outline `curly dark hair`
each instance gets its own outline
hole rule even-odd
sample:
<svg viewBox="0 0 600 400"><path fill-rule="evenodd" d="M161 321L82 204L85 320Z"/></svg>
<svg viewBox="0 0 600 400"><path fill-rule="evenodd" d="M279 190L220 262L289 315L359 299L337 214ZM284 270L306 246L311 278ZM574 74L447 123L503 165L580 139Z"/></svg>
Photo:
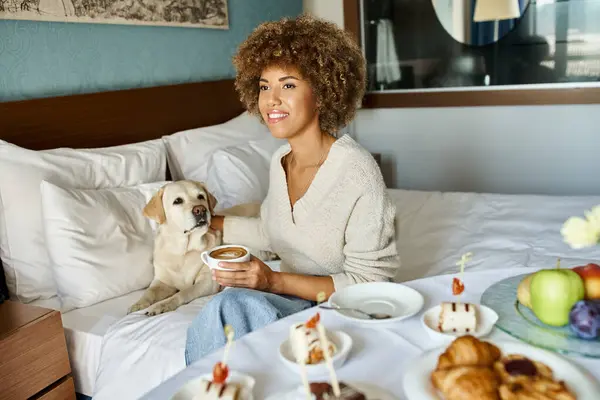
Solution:
<svg viewBox="0 0 600 400"><path fill-rule="evenodd" d="M248 112L262 118L258 109L259 79L263 70L269 66L296 67L302 76L309 82L317 100L320 129L324 132L334 135L336 131L349 123L353 118L366 86L366 71L365 60L359 46L353 37L333 23L304 14L294 19L284 18L278 21L261 23L240 46L232 61L237 72L235 86Z"/></svg>

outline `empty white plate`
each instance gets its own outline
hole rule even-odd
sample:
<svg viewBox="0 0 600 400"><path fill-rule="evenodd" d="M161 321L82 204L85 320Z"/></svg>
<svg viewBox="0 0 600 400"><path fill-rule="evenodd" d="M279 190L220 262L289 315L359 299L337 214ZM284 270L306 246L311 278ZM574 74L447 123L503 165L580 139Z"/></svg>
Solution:
<svg viewBox="0 0 600 400"><path fill-rule="evenodd" d="M439 316L441 308L441 304L431 308L424 313L421 319L423 325L432 338L451 341L465 334L450 332L446 333L438 331ZM488 335L492 330L495 324L498 320L498 314L492 309L483 305L475 304L477 321L476 331L468 333L471 335L480 338Z"/></svg>
<svg viewBox="0 0 600 400"><path fill-rule="evenodd" d="M584 372L568 360L558 354L523 343L514 341L490 341L500 349L503 356L510 354L521 354L533 360L541 362L547 365L553 370L554 378L558 380L563 380L567 386L575 395L578 400L597 400L600 388L594 378ZM411 361L411 368L407 370L403 378L404 390L408 400L438 400L443 398L433 386L430 377L437 364L439 356L446 350L447 345L425 353Z"/></svg>
<svg viewBox="0 0 600 400"><path fill-rule="evenodd" d="M181 387L179 391L170 399L173 400L193 400L198 394L202 388L201 384L203 380L212 380L212 374L205 374L189 381ZM242 388L239 400L253 400L253 396L252 392L255 384L255 379L248 375L234 371L230 371L227 381L229 383L238 383Z"/></svg>
<svg viewBox="0 0 600 400"><path fill-rule="evenodd" d="M339 291L334 292L329 299L329 305L334 307L349 308L354 308L369 313L384 313L392 316L388 319L372 319L360 313L349 310L334 310L344 317L354 321L370 324L382 324L399 321L410 317L418 313L422 308L424 304L423 296L417 291L405 285L389 282L371 282L351 285Z"/></svg>
<svg viewBox="0 0 600 400"><path fill-rule="evenodd" d="M352 340L349 335L341 331L327 331L327 336L331 342L335 344L337 351L332 357L333 364L336 371L343 365L347 358L352 347ZM279 350L280 360L296 374L300 377L300 365L296 363L290 344L289 339L287 339L281 343ZM325 377L329 376L329 369L324 361L318 364L306 365L305 369L309 377L321 376Z"/></svg>

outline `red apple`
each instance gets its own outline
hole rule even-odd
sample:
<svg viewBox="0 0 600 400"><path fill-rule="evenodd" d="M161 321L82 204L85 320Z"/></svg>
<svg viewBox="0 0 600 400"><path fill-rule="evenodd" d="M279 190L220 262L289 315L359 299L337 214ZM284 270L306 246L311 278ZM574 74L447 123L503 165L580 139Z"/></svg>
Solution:
<svg viewBox="0 0 600 400"><path fill-rule="evenodd" d="M585 297L587 300L600 299L600 265L592 263L590 263L584 266L580 266L573 268L573 271L577 273L581 277L584 282L585 290Z"/></svg>

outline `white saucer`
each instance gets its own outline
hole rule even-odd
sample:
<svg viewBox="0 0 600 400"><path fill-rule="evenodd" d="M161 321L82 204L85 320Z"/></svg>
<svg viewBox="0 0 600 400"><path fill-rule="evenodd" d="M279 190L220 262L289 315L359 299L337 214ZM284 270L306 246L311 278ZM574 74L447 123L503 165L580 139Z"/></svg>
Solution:
<svg viewBox="0 0 600 400"><path fill-rule="evenodd" d="M508 354L521 354L535 361L541 362L549 366L553 371L555 379L564 381L567 386L576 396L577 400L597 400L600 388L594 378L581 370L568 360L556 353L545 350L523 343L515 341L489 341L499 347L504 357ZM432 384L430 378L431 372L435 370L440 355L446 350L447 345L424 353L411 361L411 368L407 370L403 378L404 391L408 400L438 400L442 398Z"/></svg>
<svg viewBox="0 0 600 400"><path fill-rule="evenodd" d="M424 313L421 318L421 321L425 329L430 335L434 339L451 341L465 334L451 332L445 333L438 330L439 315L441 309L441 305L436 306L431 308ZM480 338L489 335L499 318L497 313L492 309L483 305L475 304L476 308L477 322L476 331L468 333L475 337Z"/></svg>
<svg viewBox="0 0 600 400"><path fill-rule="evenodd" d="M357 390L362 392L366 396L367 400L397 400L397 397L394 396L387 391L371 384L360 382L344 382L348 385L353 387ZM306 394L303 386L299 385L299 386L274 394L266 398L266 400L306 400ZM329 382L328 380L324 380L325 382Z"/></svg>
<svg viewBox="0 0 600 400"><path fill-rule="evenodd" d="M351 285L339 291L334 292L330 297L328 302L330 306L339 307L355 308L368 313L383 313L391 315L392 318L379 320L375 319L370 319L366 316L354 311L348 310L334 310L342 316L353 321L370 324L382 324L399 321L410 317L418 313L422 308L424 304L423 296L417 291L405 285L389 282L370 282Z"/></svg>
<svg viewBox="0 0 600 400"><path fill-rule="evenodd" d="M337 348L337 352L332 357L333 364L336 371L344 364L352 347L352 340L349 335L341 331L326 331L328 337ZM296 363L290 344L289 339L284 340L279 347L279 354L280 358L285 365L293 371L296 375L300 376L300 365ZM306 365L305 369L309 377L329 377L329 369L324 361L318 364Z"/></svg>
<svg viewBox="0 0 600 400"><path fill-rule="evenodd" d="M201 389L201 384L202 380L212 380L212 374L205 374L189 381L180 388L170 400L192 400L196 396L197 396ZM255 384L255 379L248 375L234 371L230 371L229 376L226 382L236 383L242 386L241 396L239 400L254 400L252 392Z"/></svg>

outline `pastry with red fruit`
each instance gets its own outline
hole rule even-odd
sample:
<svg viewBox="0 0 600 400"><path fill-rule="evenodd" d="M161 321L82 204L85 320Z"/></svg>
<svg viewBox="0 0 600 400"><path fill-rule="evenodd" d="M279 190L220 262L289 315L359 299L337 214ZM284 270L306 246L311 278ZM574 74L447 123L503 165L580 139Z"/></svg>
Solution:
<svg viewBox="0 0 600 400"><path fill-rule="evenodd" d="M441 302L438 327L439 332L465 334L474 333L477 327L477 311L475 305L468 303L463 303L459 301L454 302ZM465 288L462 278L466 262L473 256L470 252L462 256L460 261L456 264L460 266L460 272L461 278L455 277L452 279L452 294L460 299L461 294L464 292Z"/></svg>

